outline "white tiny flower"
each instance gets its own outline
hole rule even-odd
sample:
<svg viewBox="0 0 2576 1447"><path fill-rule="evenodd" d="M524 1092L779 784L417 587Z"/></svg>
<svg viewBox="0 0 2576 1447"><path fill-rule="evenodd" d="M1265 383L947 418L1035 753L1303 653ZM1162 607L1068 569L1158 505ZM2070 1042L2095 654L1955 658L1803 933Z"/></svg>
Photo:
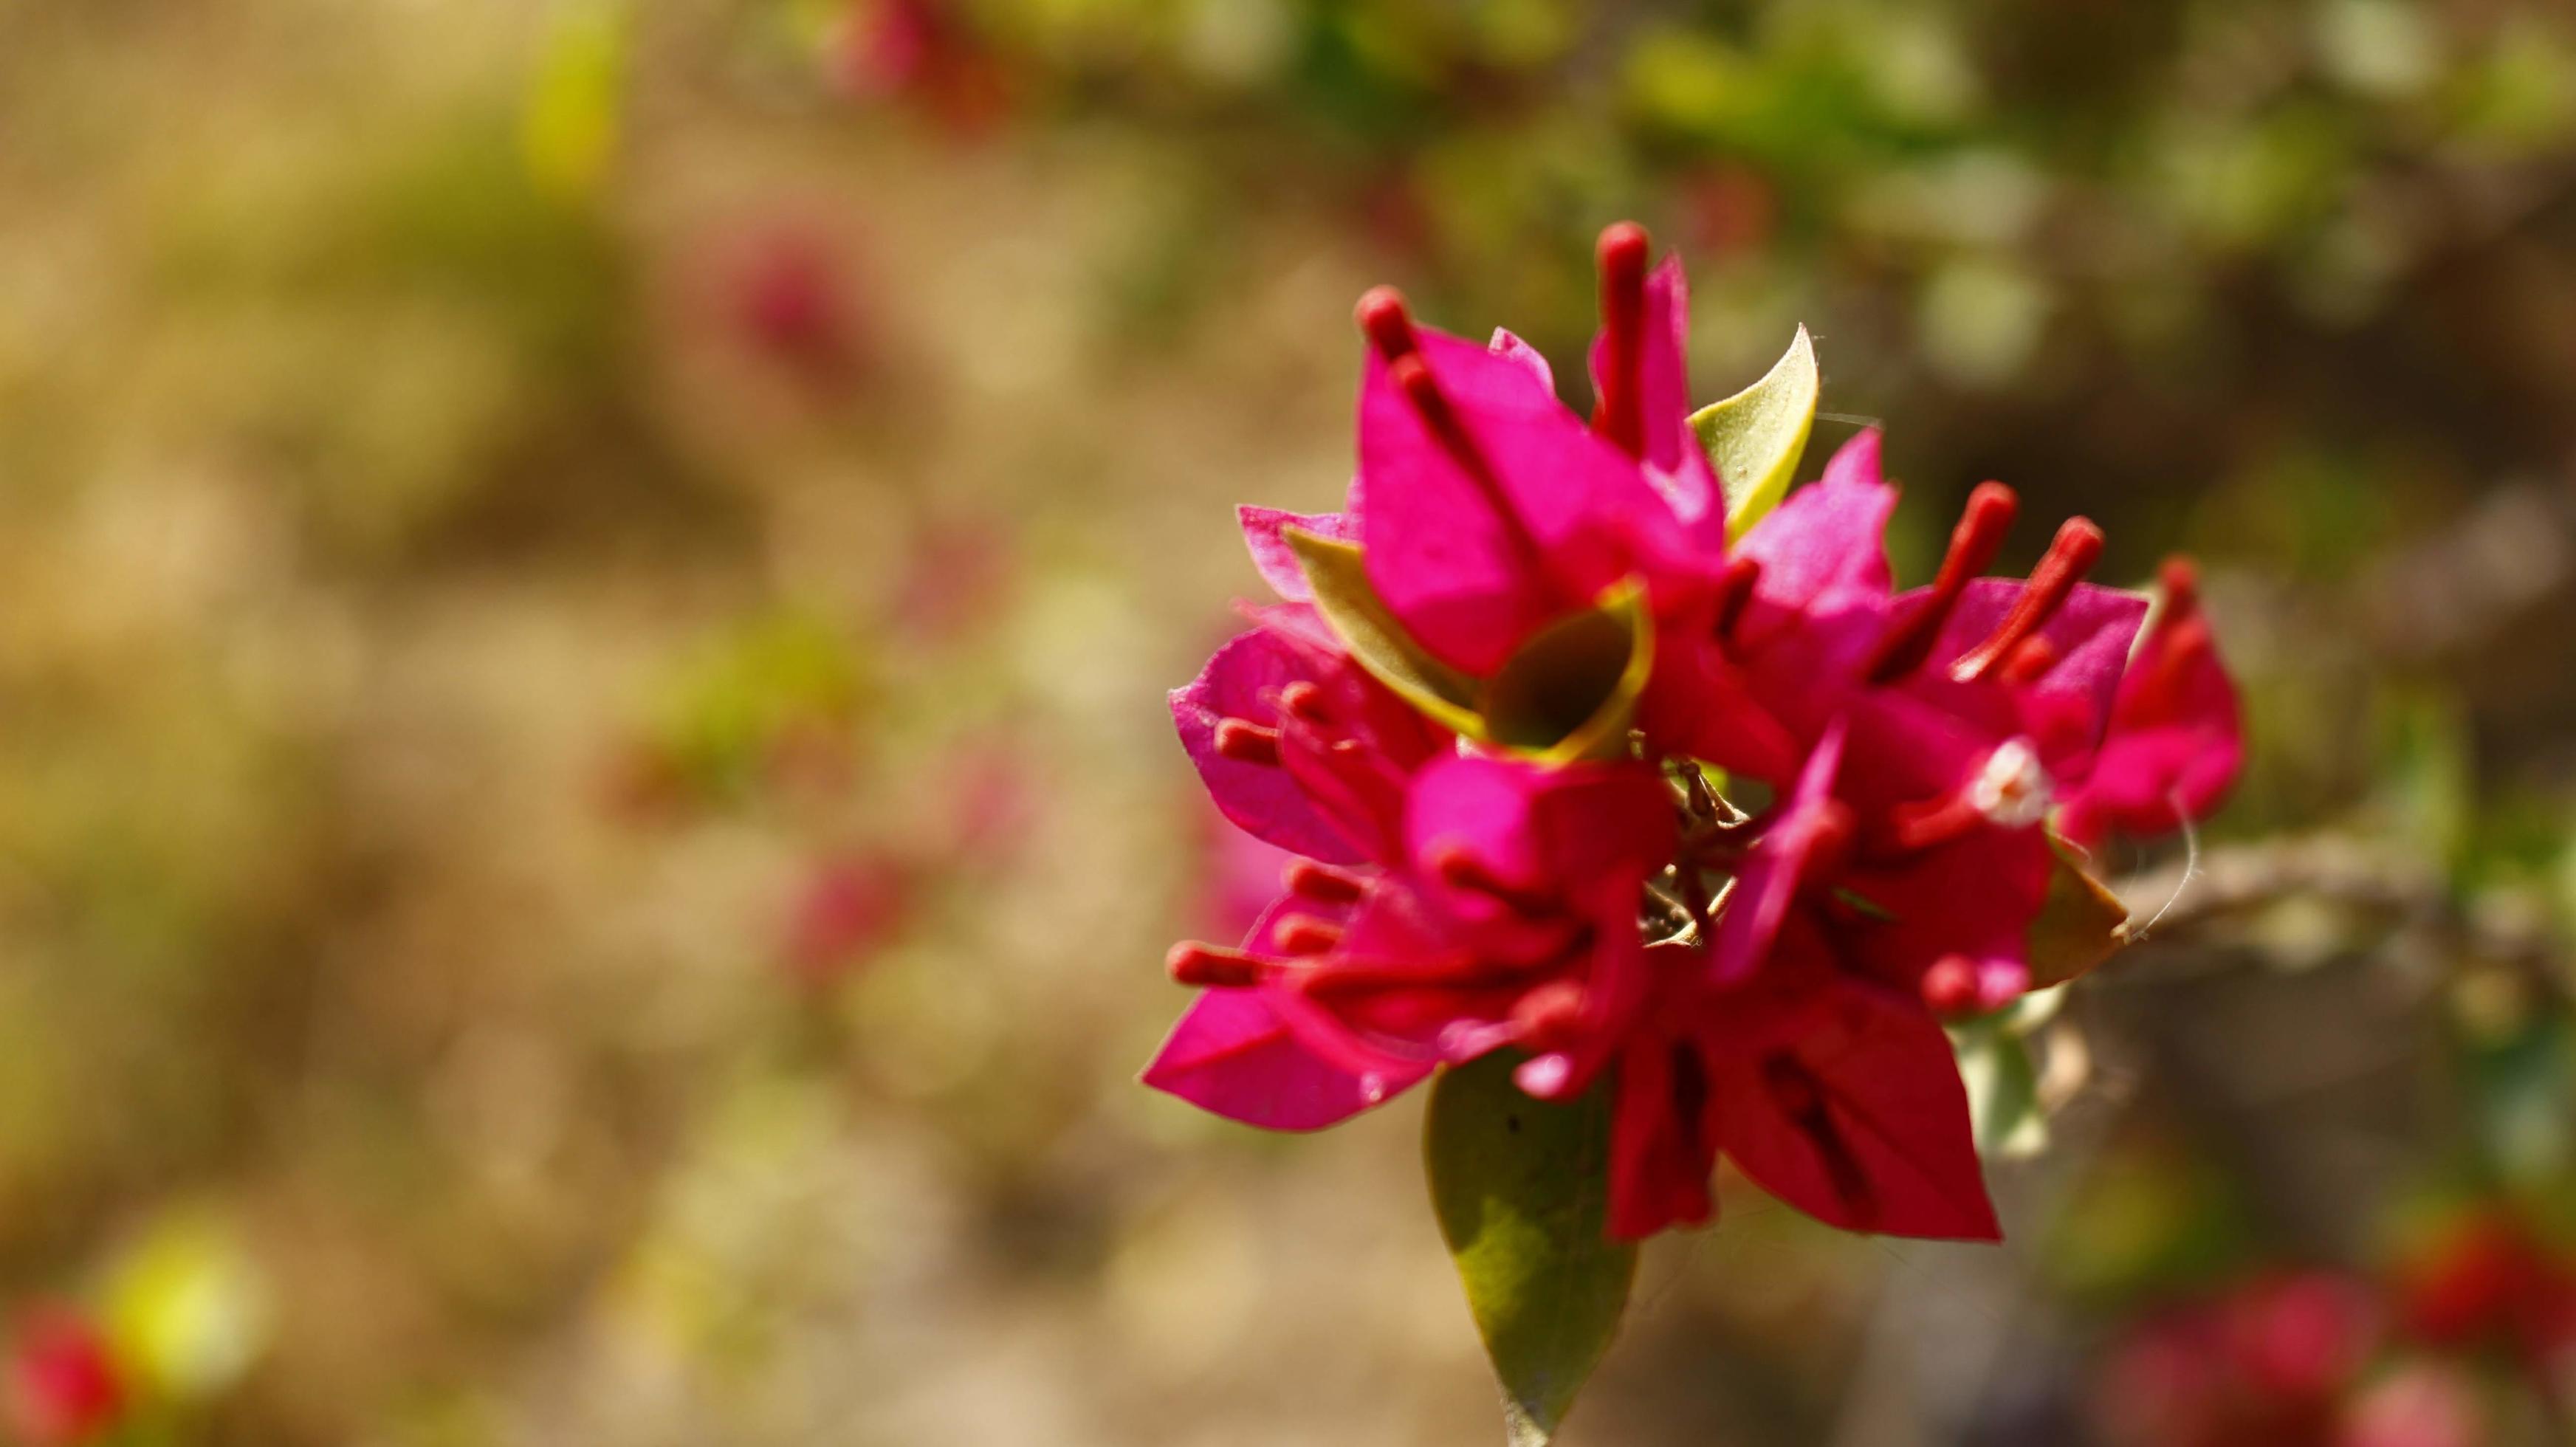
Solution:
<svg viewBox="0 0 2576 1447"><path fill-rule="evenodd" d="M2051 782L2034 748L2025 739L2015 738L1998 747L1985 761L1972 787L1971 798L1977 810L1992 822L2008 828L2028 827L2044 820L2054 800Z"/></svg>

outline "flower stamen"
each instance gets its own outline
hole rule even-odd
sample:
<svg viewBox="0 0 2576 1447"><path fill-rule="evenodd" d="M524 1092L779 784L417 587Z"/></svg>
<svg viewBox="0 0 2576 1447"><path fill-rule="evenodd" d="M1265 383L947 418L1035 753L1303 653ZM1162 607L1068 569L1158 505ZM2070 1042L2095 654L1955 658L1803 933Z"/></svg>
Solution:
<svg viewBox="0 0 2576 1447"><path fill-rule="evenodd" d="M1419 351L1419 344L1406 304L1400 292L1390 286L1377 286L1364 293L1355 310L1355 317L1363 332L1382 359L1389 363Z"/></svg>
<svg viewBox="0 0 2576 1447"><path fill-rule="evenodd" d="M1477 859L1467 845L1452 841L1435 846L1428 859L1434 873L1444 882L1455 888L1493 897L1518 911L1535 914L1547 911L1546 901L1495 876Z"/></svg>
<svg viewBox="0 0 2576 1447"><path fill-rule="evenodd" d="M1924 663L1946 620L1969 582L1990 568L2018 512L2018 498L2011 488L1990 480L1973 490L1954 529L1934 583L1909 614L1883 635L1866 674L1874 682L1887 682L1912 672Z"/></svg>
<svg viewBox="0 0 2576 1447"><path fill-rule="evenodd" d="M1280 762L1280 733L1277 728L1260 725L1241 718L1229 717L1219 721L1214 731L1213 746L1219 756L1233 762L1276 768Z"/></svg>
<svg viewBox="0 0 2576 1447"><path fill-rule="evenodd" d="M1356 903L1366 894L1366 881L1357 875L1310 859L1298 858L1288 862L1283 875L1286 889L1302 897L1320 903L1339 904Z"/></svg>
<svg viewBox="0 0 2576 1447"><path fill-rule="evenodd" d="M1987 639L1952 664L1952 677L1961 682L1975 682L1999 668L2018 646L2043 626L2063 606L2077 584L2099 560L2105 543L2102 530L2087 518L2070 518L2062 527L2004 619Z"/></svg>
<svg viewBox="0 0 2576 1447"><path fill-rule="evenodd" d="M1174 946L1166 955L1166 969L1175 983L1195 987L1242 988L1257 985L1273 968L1270 963L1244 951L1185 940Z"/></svg>
<svg viewBox="0 0 2576 1447"><path fill-rule="evenodd" d="M1327 726L1333 722L1331 711L1326 706L1322 689L1312 681L1298 680L1288 684L1280 690L1278 701L1281 710L1297 720L1316 727Z"/></svg>
<svg viewBox="0 0 2576 1447"><path fill-rule="evenodd" d="M2033 683L2056 665L2061 657L2056 647L2045 635L2032 635L2021 642L2003 664L1999 676L2005 684L2017 686Z"/></svg>
<svg viewBox="0 0 2576 1447"><path fill-rule="evenodd" d="M1524 1047L1535 1053L1550 1051L1571 1043L1580 1024L1585 1007L1585 991L1579 983L1561 979L1538 986L1523 996L1513 1007L1512 1018Z"/></svg>
<svg viewBox="0 0 2576 1447"><path fill-rule="evenodd" d="M1337 947L1344 935L1343 927L1313 916L1297 915L1281 919L1275 927L1275 936L1279 949L1286 954L1300 956L1324 954Z"/></svg>
<svg viewBox="0 0 2576 1447"><path fill-rule="evenodd" d="M1632 457L1644 455L1644 403L1642 393L1646 263L1651 246L1647 232L1633 222L1619 222L1602 231L1596 249L1604 336L1603 372L1593 423L1594 431Z"/></svg>

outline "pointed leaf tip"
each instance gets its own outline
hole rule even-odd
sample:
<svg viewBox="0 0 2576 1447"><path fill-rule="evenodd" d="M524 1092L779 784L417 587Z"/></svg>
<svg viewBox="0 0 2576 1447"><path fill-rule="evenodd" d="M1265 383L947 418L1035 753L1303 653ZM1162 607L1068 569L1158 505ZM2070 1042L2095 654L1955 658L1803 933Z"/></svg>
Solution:
<svg viewBox="0 0 2576 1447"><path fill-rule="evenodd" d="M1726 501L1729 542L1739 538L1773 508L1785 494L1810 434L1820 394L1820 378L1809 333L1800 325L1787 351L1761 379L1737 394L1700 410L1689 419L1719 476Z"/></svg>
<svg viewBox="0 0 2576 1447"><path fill-rule="evenodd" d="M2039 1097L2037 1068L2027 1040L1998 1025L1984 1022L1951 1032L1961 1080L1970 1105L1972 1132L1981 1157L2016 1160L2028 1159L2044 1151L2048 1140L2047 1118Z"/></svg>
<svg viewBox="0 0 2576 1447"><path fill-rule="evenodd" d="M2092 875L2067 844L2052 838L2052 871L2041 912L2028 929L2027 942L2032 991L2041 990L2080 977L2107 959L2128 941L2128 907L2100 880Z"/></svg>
<svg viewBox="0 0 2576 1447"><path fill-rule="evenodd" d="M1433 1204L1503 1394L1508 1441L1515 1447L1545 1447L1614 1338L1633 1280L1637 1248L1610 1239L1606 1226L1611 1103L1606 1080L1572 1103L1547 1103L1528 1097L1513 1080L1518 1054L1503 1050L1443 1071L1435 1083L1426 1122L1425 1153Z"/></svg>

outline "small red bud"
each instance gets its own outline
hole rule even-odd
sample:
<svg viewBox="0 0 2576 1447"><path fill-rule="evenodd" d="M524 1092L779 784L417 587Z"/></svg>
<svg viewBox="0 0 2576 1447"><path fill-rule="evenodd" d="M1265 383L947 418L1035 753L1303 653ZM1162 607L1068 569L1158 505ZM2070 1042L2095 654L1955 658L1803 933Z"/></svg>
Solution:
<svg viewBox="0 0 2576 1447"><path fill-rule="evenodd" d="M1920 988L1925 1005L1937 1016L1947 1019L1974 1013L1979 1003L1980 989L1978 975L1974 962L1961 955L1953 954L1941 958L1925 971Z"/></svg>

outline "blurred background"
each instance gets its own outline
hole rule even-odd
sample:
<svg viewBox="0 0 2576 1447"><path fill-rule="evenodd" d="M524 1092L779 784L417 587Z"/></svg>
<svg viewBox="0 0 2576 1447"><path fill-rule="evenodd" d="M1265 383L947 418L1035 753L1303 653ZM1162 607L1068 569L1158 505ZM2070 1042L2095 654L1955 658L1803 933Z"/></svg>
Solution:
<svg viewBox="0 0 2576 1447"><path fill-rule="evenodd" d="M1838 1236L1726 1180L1724 1222L1648 1252L1635 1315L1564 1439L1586 1446L2567 1442L2576 1380L2576 13L2557 0L384 0L0 0L0 1423L22 1444L1451 1444L1492 1440L1492 1389L1418 1181L1418 1098L1313 1139L1263 1138L1132 1083L1184 996L1158 968L1170 939L1236 931L1277 862L1226 842L1170 735L1163 705L1255 590L1230 505L1330 506L1349 476L1359 291L1392 280L1439 326L1522 331L1579 388L1597 228L1635 216L1691 266L1695 391L1731 393L1810 325L1827 377L1815 455L1877 419L1906 492L1898 566L1921 579L1965 490L1988 476L2110 528L2109 582L2192 549L2253 717L2254 766L2198 850L2114 854L2151 935L1979 1069L2008 1244L1976 1249Z"/></svg>

